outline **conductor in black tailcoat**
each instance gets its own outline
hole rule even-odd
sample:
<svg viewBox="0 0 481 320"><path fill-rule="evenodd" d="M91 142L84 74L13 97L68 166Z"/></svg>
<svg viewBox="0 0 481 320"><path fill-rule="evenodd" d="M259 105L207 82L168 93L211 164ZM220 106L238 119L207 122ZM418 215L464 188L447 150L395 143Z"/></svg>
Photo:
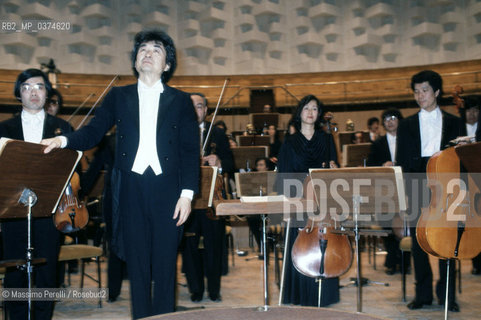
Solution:
<svg viewBox="0 0 481 320"><path fill-rule="evenodd" d="M22 104L22 112L16 116L0 123L0 137L16 139L34 143L38 143L44 138L54 137L59 134L64 134L72 131L70 124L62 119L47 114L44 109L46 99L50 96L52 87L46 75L38 69L27 69L20 74L16 80L14 92L16 97ZM34 267L34 285L38 288L56 288L56 276L58 255L60 246L60 233L56 229L50 216L43 218L32 218L32 235L33 257L47 258L47 264ZM2 221L2 228L4 251L4 259L25 259L27 244L27 219L12 219ZM27 276L25 271L16 270L5 274L5 288L27 288ZM32 310L34 319L51 319L53 312L53 301L35 301ZM28 306L26 301L15 302L13 301L6 304L10 319L27 319Z"/></svg>
<svg viewBox="0 0 481 320"><path fill-rule="evenodd" d="M88 124L76 132L60 138L42 141L47 146L45 153L58 146L81 150L87 150L99 143L109 129L116 125L116 146L111 178L112 186L112 248L119 257L126 260L130 283L133 318L140 318L175 311L176 260L178 247L183 231L183 225L190 213L193 194L198 191L199 177L199 136L198 125L189 94L182 92L167 85L176 67L176 52L172 39L162 31L142 31L135 36L132 54L132 65L138 80L136 84L113 88L96 111L95 116Z"/></svg>
<svg viewBox="0 0 481 320"><path fill-rule="evenodd" d="M185 245L183 253L183 268L185 272L192 302L198 302L203 299L204 287L204 275L207 279L207 289L210 300L218 302L221 301L220 291L221 283L222 266L225 241L225 221L221 218L209 217L206 210L194 210L186 223L185 232ZM192 93L191 96L197 116L201 140L199 141L201 146L206 146L202 161L204 165L217 166L224 173L232 173L234 169L233 157L227 137L222 129L212 126L209 139L207 136L211 123L204 121L208 111L207 104L207 100L203 94L199 93ZM202 253L199 249L199 240L202 235L204 249ZM207 143L204 142L208 139Z"/></svg>
<svg viewBox="0 0 481 320"><path fill-rule="evenodd" d="M422 194L422 189L426 188L425 180L426 166L429 159L433 154L445 148L449 141L461 135L462 125L460 119L440 109L437 101L442 95L442 77L434 71L426 70L412 76L411 87L414 93L414 98L420 108L419 112L405 119L400 123L397 136L397 151L396 163L402 167L404 173L417 174L415 180L408 178L406 183L408 195ZM418 309L426 305L432 304L433 295L432 284L433 277L428 256L420 247L415 234L415 228L416 221L411 223L412 247L412 255L414 263L415 281L415 299L407 305L409 309ZM444 304L446 276L446 261L440 260L439 264L440 272L440 279L437 284L436 291L440 304ZM455 290L454 263L452 263L450 278L450 284L448 309L452 311L459 311L459 307L455 301ZM412 200L412 196L409 200L410 207L409 212L411 216L420 216L422 206L426 207L429 199ZM416 180L420 189L415 191L409 189Z"/></svg>

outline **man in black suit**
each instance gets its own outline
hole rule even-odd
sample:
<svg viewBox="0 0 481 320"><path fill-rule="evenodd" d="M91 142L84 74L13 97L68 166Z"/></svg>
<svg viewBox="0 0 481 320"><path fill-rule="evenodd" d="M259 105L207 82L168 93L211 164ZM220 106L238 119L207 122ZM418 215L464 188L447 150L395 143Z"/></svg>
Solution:
<svg viewBox="0 0 481 320"><path fill-rule="evenodd" d="M384 111L381 118L386 131L386 135L380 137L372 143L367 163L368 166L395 166L396 142L397 130L400 122L403 118L401 112L395 108L391 108ZM408 252L403 253L399 247L399 239L392 233L383 239L387 253L384 266L386 267L386 273L389 275L396 273L396 269L401 270L402 255L404 254L404 264L405 270L409 269L410 256Z"/></svg>
<svg viewBox="0 0 481 320"><path fill-rule="evenodd" d="M410 215L419 217L422 206L427 206L429 199L413 200L413 196L421 194L426 185L425 180L426 166L429 158L435 153L445 148L449 141L461 135L462 125L460 119L440 109L437 101L442 95L442 77L434 71L426 70L412 76L411 87L414 93L414 98L420 108L419 112L405 119L400 123L397 136L397 149L396 163L402 167L404 173L412 174L419 173L414 179L406 176L406 184L410 202ZM411 233L413 240L412 248L415 276L415 299L407 305L409 309L418 309L431 304L433 299L432 286L432 273L428 256L420 247L415 234L415 228L412 226ZM439 260L440 278L436 287L436 292L440 303L445 304L446 261ZM454 263L450 263L450 284L448 308L452 311L459 311L459 307L455 301L455 290ZM418 191L409 190L416 181L418 185ZM417 221L413 221L411 226L415 225Z"/></svg>
<svg viewBox="0 0 481 320"><path fill-rule="evenodd" d="M220 291L223 257L225 243L225 221L221 218L209 217L206 210L195 210L186 223L186 228L185 245L183 253L183 268L185 272L192 302L199 302L202 300L204 291L204 274L207 279L207 289L209 297L212 301L221 301ZM205 119L208 110L207 105L207 100L203 94L199 93L192 93L191 96L197 116L201 138L200 144L205 146L202 159L203 165L216 166L220 169L222 173L232 173L234 169L233 157L227 137L222 130L214 126L211 129L210 137L207 137L210 125ZM199 242L201 235L203 238L203 243L204 249L202 253L199 249Z"/></svg>
<svg viewBox="0 0 481 320"><path fill-rule="evenodd" d="M16 139L34 143L38 143L44 138L48 138L73 131L67 122L46 113L44 108L47 98L51 95L52 87L47 76L41 71L37 69L27 69L18 76L15 85L14 93L16 97L22 104L22 112L18 115L0 123L0 137ZM32 235L33 257L47 258L47 264L34 267L34 283L37 288L56 288L56 276L58 255L60 246L60 233L56 229L50 216L43 218L32 218ZM4 259L25 259L27 244L27 219L10 219L2 221L2 228L4 251ZM26 271L18 271L7 272L5 276L5 288L27 288L27 278ZM32 310L34 319L51 319L53 312L53 301L35 301ZM7 308L10 319L27 319L28 308L26 301L16 302L7 302Z"/></svg>
<svg viewBox="0 0 481 320"><path fill-rule="evenodd" d="M132 54L132 67L139 82L127 86L113 88L105 98L101 107L96 110L94 118L77 132L57 138L43 141L46 146L45 152L60 147L82 150L90 149L100 142L108 130L116 124L116 136L115 157L111 175L112 189L112 248L119 257L126 260L130 283L133 318L141 318L174 311L175 307L176 262L178 245L182 237L183 225L190 213L193 194L199 189L199 131L190 95L166 85L176 68L176 51L172 39L162 31L142 31L135 36Z"/></svg>

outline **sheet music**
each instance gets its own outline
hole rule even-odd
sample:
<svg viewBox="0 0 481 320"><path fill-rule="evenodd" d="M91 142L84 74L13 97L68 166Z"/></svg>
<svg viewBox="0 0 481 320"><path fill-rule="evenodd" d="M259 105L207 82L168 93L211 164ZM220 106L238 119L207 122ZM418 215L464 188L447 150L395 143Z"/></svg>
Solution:
<svg viewBox="0 0 481 320"><path fill-rule="evenodd" d="M289 200L284 196L286 195L274 195L272 196L242 196L240 199L241 202L246 203L252 203L271 202L280 202Z"/></svg>

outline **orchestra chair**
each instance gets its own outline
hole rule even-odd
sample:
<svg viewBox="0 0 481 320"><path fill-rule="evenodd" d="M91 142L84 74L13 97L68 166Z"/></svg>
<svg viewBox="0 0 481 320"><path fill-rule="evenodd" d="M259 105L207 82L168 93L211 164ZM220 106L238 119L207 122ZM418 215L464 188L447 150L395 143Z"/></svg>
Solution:
<svg viewBox="0 0 481 320"><path fill-rule="evenodd" d="M101 274L100 257L102 256L103 252L102 248L94 246L81 244L71 244L69 245L62 245L60 249L58 261L65 261L76 260L81 259L80 280L80 288L83 288L84 282L84 276L86 276L97 283L100 290L101 288ZM94 258L97 264L97 280L85 272L85 259L90 259ZM103 305L100 297L98 305L100 309ZM69 285L70 283L70 274L69 276Z"/></svg>

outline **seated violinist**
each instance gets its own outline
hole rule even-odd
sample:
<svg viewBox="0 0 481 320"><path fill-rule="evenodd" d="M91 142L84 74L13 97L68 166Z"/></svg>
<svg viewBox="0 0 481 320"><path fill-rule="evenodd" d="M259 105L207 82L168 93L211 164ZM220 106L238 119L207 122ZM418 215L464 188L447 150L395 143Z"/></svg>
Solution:
<svg viewBox="0 0 481 320"><path fill-rule="evenodd" d="M207 216L207 210L193 210L185 225L185 244L183 254L183 269L185 272L192 302L199 302L203 299L204 289L204 275L207 279L207 289L209 297L212 301L219 302L221 298L220 292L223 261L224 246L226 245L225 236L225 221L222 219L214 219ZM230 173L234 171L234 164L232 154L227 137L222 130L214 126L211 131L211 135L207 136L209 129L210 123L205 121L208 109L207 106L207 100L203 94L199 93L192 93L191 97L198 119L200 131L201 145L206 145L202 159L202 165L217 166L222 173ZM203 252L199 250L199 241L201 236L203 236L204 249Z"/></svg>

